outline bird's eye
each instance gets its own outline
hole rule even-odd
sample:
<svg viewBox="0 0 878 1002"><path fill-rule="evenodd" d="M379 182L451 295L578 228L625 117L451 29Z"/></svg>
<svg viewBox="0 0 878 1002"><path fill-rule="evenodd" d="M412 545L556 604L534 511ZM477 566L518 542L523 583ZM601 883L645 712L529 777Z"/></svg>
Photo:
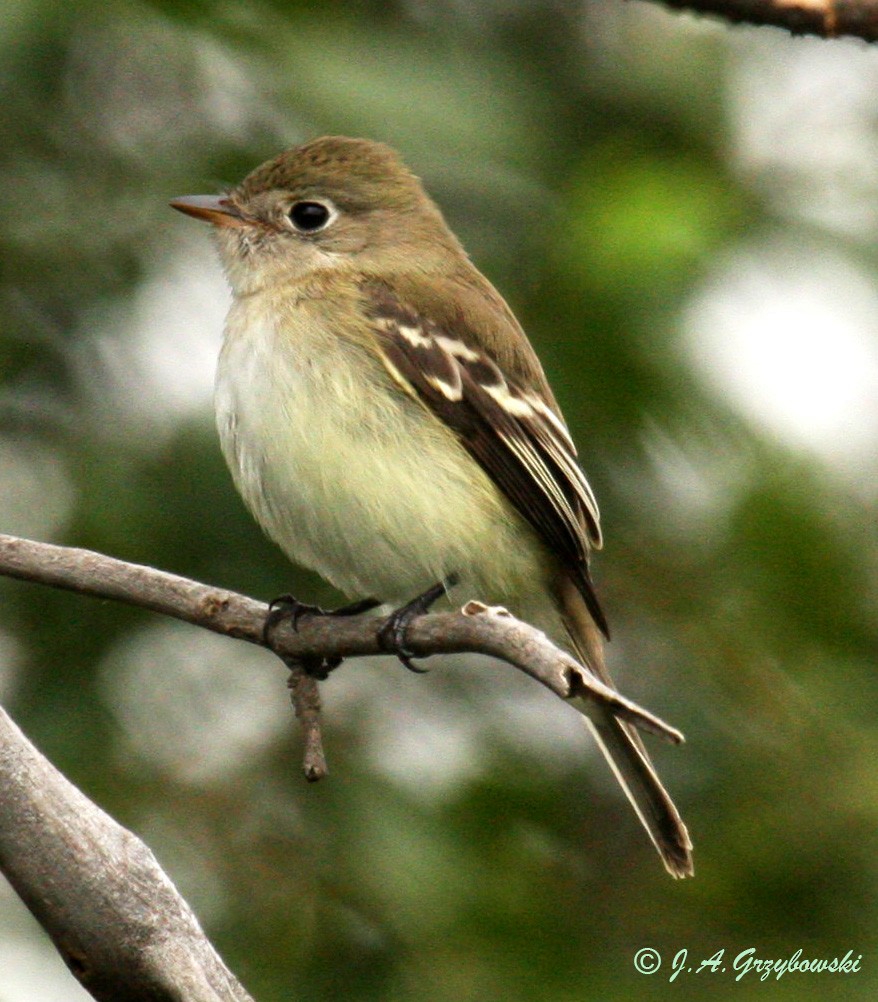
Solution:
<svg viewBox="0 0 878 1002"><path fill-rule="evenodd" d="M294 227L301 232L310 233L316 232L326 227L332 218L331 210L324 203L313 201L301 201L295 203L290 209L288 215Z"/></svg>

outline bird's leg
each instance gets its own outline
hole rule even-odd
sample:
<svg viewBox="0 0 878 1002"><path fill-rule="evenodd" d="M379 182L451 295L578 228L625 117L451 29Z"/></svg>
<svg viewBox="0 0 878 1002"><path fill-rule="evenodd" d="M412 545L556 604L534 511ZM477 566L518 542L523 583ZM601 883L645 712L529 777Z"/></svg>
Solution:
<svg viewBox="0 0 878 1002"><path fill-rule="evenodd" d="M406 635L409 627L413 620L426 613L435 601L458 583L459 579L457 573L452 573L443 580L432 586L424 592L392 613L378 631L379 644L389 653L395 654L405 667L416 673L424 673L428 670L413 666L412 659L416 655L406 647Z"/></svg>
<svg viewBox="0 0 878 1002"><path fill-rule="evenodd" d="M375 608L381 604L379 600L372 598L361 600L333 610L326 610L319 606L303 603L290 594L285 594L271 601L262 632L262 638L265 645L271 647L271 634L281 621L290 619L293 630L297 631L300 620L306 616L317 616L338 617L355 616ZM316 679L325 679L331 671L338 667L342 661L341 657L326 658L301 659L300 663L304 671Z"/></svg>

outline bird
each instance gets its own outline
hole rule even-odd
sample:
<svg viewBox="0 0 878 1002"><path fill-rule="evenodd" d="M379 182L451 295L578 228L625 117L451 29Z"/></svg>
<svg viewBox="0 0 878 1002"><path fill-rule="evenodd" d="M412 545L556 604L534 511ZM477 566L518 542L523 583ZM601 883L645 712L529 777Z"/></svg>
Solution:
<svg viewBox="0 0 878 1002"><path fill-rule="evenodd" d="M371 140L328 135L289 149L253 170L240 184L218 195L182 196L170 206L211 225L232 295L216 374L215 409L221 447L236 487L259 524L293 562L313 570L352 599L356 610L391 602L407 613L393 620L393 636L402 658L407 615L415 614L455 582L489 605L502 605L570 651L596 678L611 686L603 649L610 632L589 571L591 553L602 546L599 510L562 414L531 343L505 300L473 263L421 182L390 146ZM582 704L579 709L671 876L692 875L692 841L675 805L659 779L639 735L603 705Z"/></svg>

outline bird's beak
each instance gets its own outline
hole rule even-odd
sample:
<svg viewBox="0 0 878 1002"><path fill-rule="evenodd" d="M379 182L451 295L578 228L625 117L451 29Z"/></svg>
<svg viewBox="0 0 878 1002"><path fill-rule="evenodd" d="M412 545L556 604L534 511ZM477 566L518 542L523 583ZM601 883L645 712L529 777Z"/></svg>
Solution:
<svg viewBox="0 0 878 1002"><path fill-rule="evenodd" d="M242 227L248 225L248 221L226 196L205 196L197 195L179 197L172 200L170 206L193 217L219 226L232 227Z"/></svg>

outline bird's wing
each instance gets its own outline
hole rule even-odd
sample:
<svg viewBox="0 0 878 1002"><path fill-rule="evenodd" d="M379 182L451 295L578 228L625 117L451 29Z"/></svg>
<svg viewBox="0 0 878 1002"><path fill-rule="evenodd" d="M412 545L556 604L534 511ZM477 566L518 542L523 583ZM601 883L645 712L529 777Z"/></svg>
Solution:
<svg viewBox="0 0 878 1002"><path fill-rule="evenodd" d="M585 599L588 609L602 632L608 636L607 623L592 587L588 566L589 550L601 546L598 505L576 458L576 451L562 420L539 395L515 384L486 353L450 334L441 326L390 294L371 290L368 306L383 362L394 379L415 396L456 433L463 445L561 561Z"/></svg>

